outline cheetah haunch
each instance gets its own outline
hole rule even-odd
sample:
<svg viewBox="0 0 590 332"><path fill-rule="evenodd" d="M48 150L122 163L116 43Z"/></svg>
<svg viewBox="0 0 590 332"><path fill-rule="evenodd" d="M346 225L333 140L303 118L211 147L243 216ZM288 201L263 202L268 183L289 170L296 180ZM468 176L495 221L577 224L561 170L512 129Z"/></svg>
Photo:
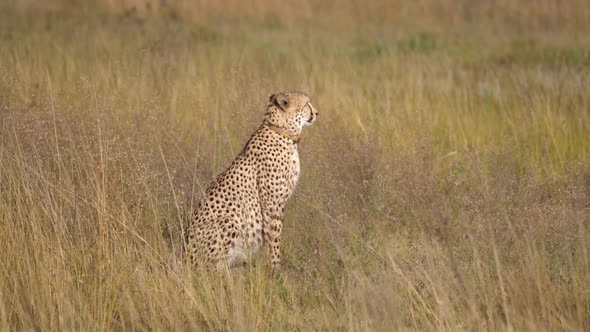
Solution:
<svg viewBox="0 0 590 332"><path fill-rule="evenodd" d="M273 268L280 267L280 238L283 224L285 203L293 192L299 177L300 167L297 146L302 128L313 123L319 113L310 103L310 99L306 94L297 92L286 92L270 96L264 120L262 124L230 166L210 184L198 206L187 232L187 245L189 258L192 264L202 261L213 264L219 269L230 268L244 263L264 245Z"/></svg>

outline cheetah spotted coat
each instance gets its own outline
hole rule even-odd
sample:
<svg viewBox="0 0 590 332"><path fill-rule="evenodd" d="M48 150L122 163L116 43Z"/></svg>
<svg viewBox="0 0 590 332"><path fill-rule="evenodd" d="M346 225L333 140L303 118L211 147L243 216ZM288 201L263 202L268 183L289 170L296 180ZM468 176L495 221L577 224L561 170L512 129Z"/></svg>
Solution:
<svg viewBox="0 0 590 332"><path fill-rule="evenodd" d="M267 254L273 268L280 266L280 239L283 226L285 204L293 192L299 177L300 168L297 144L302 127L313 123L319 112L311 105L309 96L302 93L292 92L271 95L264 121L228 169L223 172L210 184L198 206L187 232L187 247L190 260L192 264L204 261L221 269L233 267L244 263L264 245L267 249Z"/></svg>

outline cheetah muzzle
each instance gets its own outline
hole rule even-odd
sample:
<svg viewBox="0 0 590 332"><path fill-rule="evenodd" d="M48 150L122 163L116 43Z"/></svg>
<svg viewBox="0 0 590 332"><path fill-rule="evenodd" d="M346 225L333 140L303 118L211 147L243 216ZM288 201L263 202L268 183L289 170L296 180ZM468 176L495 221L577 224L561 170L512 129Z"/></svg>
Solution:
<svg viewBox="0 0 590 332"><path fill-rule="evenodd" d="M245 263L258 252L261 247L265 247L272 268L278 268L280 264L280 239L283 225L285 204L293 192L299 178L300 168L297 146L303 127L310 125L315 121L319 113L312 105L307 94L296 92L287 92L270 95L263 123L251 137L241 152L227 169L220 174L208 187L195 212L187 233L187 251L191 263L205 262L215 266L219 269L231 268Z"/></svg>

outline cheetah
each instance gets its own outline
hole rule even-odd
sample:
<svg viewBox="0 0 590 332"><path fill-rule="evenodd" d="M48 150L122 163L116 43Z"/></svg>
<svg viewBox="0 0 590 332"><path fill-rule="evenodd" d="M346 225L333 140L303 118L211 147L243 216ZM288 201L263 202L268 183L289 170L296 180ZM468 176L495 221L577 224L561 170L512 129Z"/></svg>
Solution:
<svg viewBox="0 0 590 332"><path fill-rule="evenodd" d="M300 92L285 92L270 95L264 119L260 127L256 130L232 164L209 185L194 214L187 231L187 250L190 262L194 265L203 260L219 269L226 269L245 264L264 246L272 269L280 268L280 239L283 226L285 204L293 192L299 178L300 168L298 145L303 127L314 123L319 113L312 105L309 96Z"/></svg>

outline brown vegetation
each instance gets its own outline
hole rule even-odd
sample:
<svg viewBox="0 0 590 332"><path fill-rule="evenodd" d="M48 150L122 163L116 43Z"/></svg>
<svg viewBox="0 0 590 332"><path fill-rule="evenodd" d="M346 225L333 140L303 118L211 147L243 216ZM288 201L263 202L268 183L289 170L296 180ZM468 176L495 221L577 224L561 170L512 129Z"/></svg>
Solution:
<svg viewBox="0 0 590 332"><path fill-rule="evenodd" d="M0 330L191 330L444 329L590 330L590 34L590 4L586 1L483 1L369 1L358 6L356 2L314 1L195 2L109 2L53 1L42 5L23 0L0 6ZM260 259L245 268L222 272L190 269L181 259L181 228L207 183L229 163L261 120L267 93L290 89L308 91L321 114L315 126L305 129L301 146L302 178L286 212L283 272L273 278Z"/></svg>

